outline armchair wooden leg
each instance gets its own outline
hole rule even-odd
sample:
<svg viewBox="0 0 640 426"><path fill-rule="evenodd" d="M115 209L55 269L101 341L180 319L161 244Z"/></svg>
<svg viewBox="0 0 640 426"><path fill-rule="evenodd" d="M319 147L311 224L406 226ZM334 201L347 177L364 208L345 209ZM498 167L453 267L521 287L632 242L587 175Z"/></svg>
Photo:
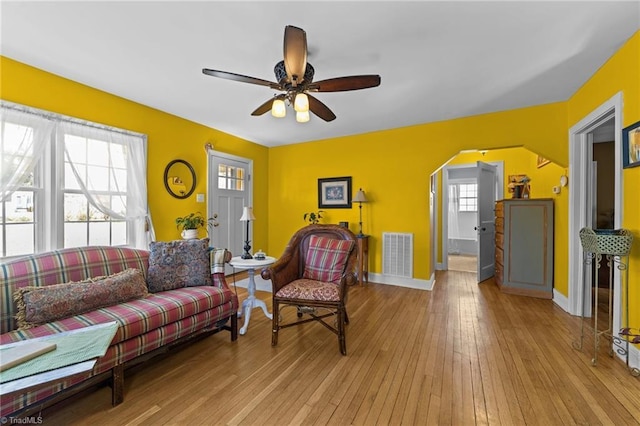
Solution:
<svg viewBox="0 0 640 426"><path fill-rule="evenodd" d="M349 320L348 315L345 307L344 312L344 322L345 324L349 324Z"/></svg>
<svg viewBox="0 0 640 426"><path fill-rule="evenodd" d="M278 341L279 319L279 305L277 301L273 299L272 314L272 346L276 346Z"/></svg>
<svg viewBox="0 0 640 426"><path fill-rule="evenodd" d="M345 356L347 355L346 344L345 331L345 327L346 311L343 309L338 309L338 332L339 344L341 353Z"/></svg>

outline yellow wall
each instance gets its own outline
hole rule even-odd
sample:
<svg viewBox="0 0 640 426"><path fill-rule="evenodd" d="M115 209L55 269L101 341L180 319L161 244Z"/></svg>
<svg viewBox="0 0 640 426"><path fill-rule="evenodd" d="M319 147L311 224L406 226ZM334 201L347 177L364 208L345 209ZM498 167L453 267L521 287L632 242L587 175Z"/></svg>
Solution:
<svg viewBox="0 0 640 426"><path fill-rule="evenodd" d="M213 141L218 150L253 159L255 170L254 208L257 216L266 219L255 223L254 247L264 247L270 255L278 256L295 230L304 225L303 213L317 210L317 178L352 176L354 192L362 186L371 202L363 206L364 232L371 235L371 272L381 272L381 233L387 231L414 233L414 277L428 280L431 271L428 196L430 175L462 150L522 147L552 160L558 165L546 165L539 173L550 173L544 188L549 188L568 165L568 129L619 91L624 92L623 126L640 121L640 32L636 34L605 63L568 101L346 137L268 149L221 132L85 86L2 57L0 61L0 98L147 134L149 138L149 200L159 239L177 238L178 234L173 225L174 218L189 212L205 209L205 205L195 203L195 196L183 201L171 198L163 188L162 176L165 165L172 159L182 158L194 164L199 180L196 192L205 193L206 159L203 148L205 141ZM640 325L640 238L640 167L623 171L624 227L630 229L636 237L631 264L632 324ZM555 287L563 294L567 293L568 261L568 194L571 184L556 199ZM352 230L357 230L358 209L328 209L324 222L350 221ZM542 196L535 184L544 181L547 177L532 175L534 196Z"/></svg>
<svg viewBox="0 0 640 426"><path fill-rule="evenodd" d="M381 237L383 232L408 232L414 234L414 276L419 279L429 279L431 271L428 196L430 175L462 150L481 148L491 149L518 146L523 146L552 158L566 162L568 156L566 146L566 108L564 102L545 105L366 134L274 148L269 150L269 186L280 190L271 192L269 207L269 251L278 256L295 230L304 224L302 214L317 208L317 178L352 176L354 192L361 187L366 191L371 202L363 206L364 232L372 236L370 243L371 271L381 273ZM357 230L358 210L356 206L351 210L335 209L327 210L325 224L346 220L353 224L352 230Z"/></svg>
<svg viewBox="0 0 640 426"><path fill-rule="evenodd" d="M175 224L175 218L197 211L207 214L207 203L196 203L196 193L206 194L207 157L203 145L208 141L213 142L216 150L252 159L254 163L254 209L256 217L265 218L267 213L267 187L268 151L265 147L125 99L89 87L0 56L0 98L6 100L50 111L145 134L148 136L148 188L150 209L155 228L157 240L169 240L181 238ZM194 194L183 201L169 195L164 186L163 179L164 169L169 162L178 158L186 160L194 167L198 179ZM255 222L254 239L256 247L267 246L267 220ZM207 234L201 229L200 237Z"/></svg>
<svg viewBox="0 0 640 426"><path fill-rule="evenodd" d="M626 127L640 121L640 30L588 80L568 101L568 120L570 128L599 106L619 92L623 92L623 107L622 126ZM623 212L622 227L631 231L634 235L634 239L629 267L630 277L629 289L630 309L630 324L636 328L640 328L640 196L640 167L623 169Z"/></svg>

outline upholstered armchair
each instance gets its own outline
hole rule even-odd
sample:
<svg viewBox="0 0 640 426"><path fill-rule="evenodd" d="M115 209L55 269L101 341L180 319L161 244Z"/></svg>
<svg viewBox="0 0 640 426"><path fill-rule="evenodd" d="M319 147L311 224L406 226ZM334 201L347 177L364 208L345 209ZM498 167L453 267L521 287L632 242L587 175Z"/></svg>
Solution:
<svg viewBox="0 0 640 426"><path fill-rule="evenodd" d="M340 350L343 355L347 354L346 348L345 327L348 322L346 307L348 286L356 283L355 271L357 258L356 237L350 230L336 225L310 225L301 229L294 234L281 257L272 265L262 271L261 276L265 279L271 280L273 289L272 346L277 345L279 330L285 328L317 320L338 336ZM282 324L281 309L284 305L297 307L297 320ZM325 322L326 318L335 318L335 323Z"/></svg>

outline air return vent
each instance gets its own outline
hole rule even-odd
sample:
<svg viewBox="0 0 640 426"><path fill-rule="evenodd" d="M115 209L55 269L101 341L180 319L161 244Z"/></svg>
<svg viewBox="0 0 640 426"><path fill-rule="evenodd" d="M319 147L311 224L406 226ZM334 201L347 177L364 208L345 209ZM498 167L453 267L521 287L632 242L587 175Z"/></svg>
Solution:
<svg viewBox="0 0 640 426"><path fill-rule="evenodd" d="M383 232L383 274L411 278L413 277L413 267L412 263L413 255L413 234L407 233L397 233Z"/></svg>

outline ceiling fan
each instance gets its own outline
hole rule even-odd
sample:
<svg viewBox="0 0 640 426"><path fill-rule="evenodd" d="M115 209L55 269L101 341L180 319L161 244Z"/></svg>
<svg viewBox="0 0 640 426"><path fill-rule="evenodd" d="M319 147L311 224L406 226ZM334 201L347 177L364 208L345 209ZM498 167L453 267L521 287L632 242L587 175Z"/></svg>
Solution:
<svg viewBox="0 0 640 426"><path fill-rule="evenodd" d="M307 62L307 51L306 32L294 26L286 26L284 34L284 60L277 63L274 69L277 82L273 82L257 78L234 73L204 68L202 72L207 75L242 82L265 86L285 93L275 95L252 112L252 116L260 116L270 110L275 117L284 117L286 113L286 104L293 105L296 112L296 119L300 122L305 122L309 120L309 111L327 122L334 120L336 116L325 104L309 94L311 92L335 92L356 90L380 86L381 79L379 75L361 75L338 77L315 82L313 80L315 70L312 65Z"/></svg>

